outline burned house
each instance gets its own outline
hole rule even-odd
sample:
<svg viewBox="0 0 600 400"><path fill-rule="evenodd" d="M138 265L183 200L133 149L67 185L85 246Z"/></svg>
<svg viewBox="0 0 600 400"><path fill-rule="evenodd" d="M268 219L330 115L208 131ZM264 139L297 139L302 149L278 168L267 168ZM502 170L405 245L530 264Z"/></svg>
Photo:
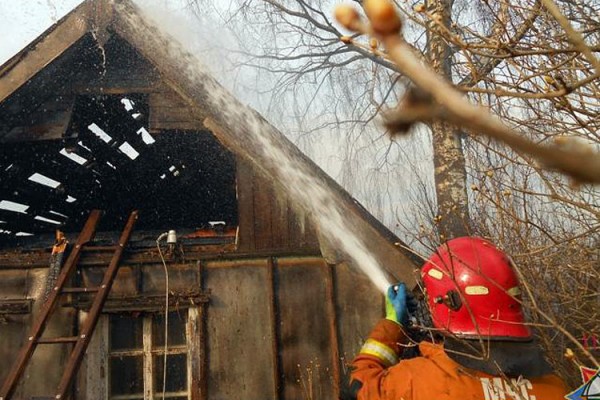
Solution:
<svg viewBox="0 0 600 400"><path fill-rule="evenodd" d="M294 160L294 168L311 172L311 185L326 189L349 226L390 277L411 282L414 263L397 238L261 117L237 103L202 69L190 70L193 56L181 52L176 43L154 27L137 7L128 1L87 0L0 68L0 370L1 398L151 399L164 397L171 399L330 399L342 396L348 363L383 310L382 293L337 246L331 231L325 231L309 208L297 203L285 176L261 144L248 133L250 123L266 134L274 148ZM225 110L244 109L244 114Z"/></svg>

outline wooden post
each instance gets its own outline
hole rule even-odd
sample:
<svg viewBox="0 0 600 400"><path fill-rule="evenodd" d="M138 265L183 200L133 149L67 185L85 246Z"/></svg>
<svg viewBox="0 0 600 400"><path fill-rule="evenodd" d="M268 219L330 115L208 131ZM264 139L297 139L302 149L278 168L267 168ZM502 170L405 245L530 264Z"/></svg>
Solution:
<svg viewBox="0 0 600 400"><path fill-rule="evenodd" d="M271 323L272 345L273 378L275 399L280 399L282 391L281 378L281 368L279 360L279 349L278 345L279 341L279 319L278 306L276 292L275 272L277 265L276 261L273 257L269 257L267 267L268 269L267 274L269 282L269 295L270 301Z"/></svg>
<svg viewBox="0 0 600 400"><path fill-rule="evenodd" d="M189 317L191 326L194 328L197 336L193 341L198 345L192 348L189 357L192 357L192 367L191 396L192 400L208 400L208 364L207 349L206 326L206 312L207 302L203 302L198 306L196 315L190 314ZM198 260L198 270L200 291L203 292L203 287L205 280L205 271L204 264Z"/></svg>
<svg viewBox="0 0 600 400"><path fill-rule="evenodd" d="M335 292L334 281L334 274L333 265L329 264L324 264L326 276L326 281L327 305L330 323L329 330L331 347L332 365L332 376L334 384L334 398L336 399L340 398L340 367L339 369L340 360L339 341L337 327L337 316Z"/></svg>

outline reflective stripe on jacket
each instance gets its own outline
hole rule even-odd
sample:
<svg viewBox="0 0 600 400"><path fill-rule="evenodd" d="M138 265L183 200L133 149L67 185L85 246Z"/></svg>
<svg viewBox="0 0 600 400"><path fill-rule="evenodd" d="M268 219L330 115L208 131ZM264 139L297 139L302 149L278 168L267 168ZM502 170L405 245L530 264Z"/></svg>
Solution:
<svg viewBox="0 0 600 400"><path fill-rule="evenodd" d="M358 356L354 359L351 379L361 383L357 398L361 400L494 400L563 400L567 392L564 382L555 375L547 375L529 380L523 377L512 379L508 379L465 368L459 365L448 356L441 345L425 342L419 344L421 356L396 363L405 342L405 337L400 326L392 321L382 320L374 329Z"/></svg>

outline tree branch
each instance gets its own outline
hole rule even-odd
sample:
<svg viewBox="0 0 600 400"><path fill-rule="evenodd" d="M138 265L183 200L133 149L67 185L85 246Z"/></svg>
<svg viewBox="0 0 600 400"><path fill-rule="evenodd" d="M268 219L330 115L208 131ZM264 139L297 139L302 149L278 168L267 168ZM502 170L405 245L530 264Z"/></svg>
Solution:
<svg viewBox="0 0 600 400"><path fill-rule="evenodd" d="M440 77L428 67L422 64L400 36L394 34L381 37L390 57L405 75L420 89L431 96L444 111L437 110L432 116L437 117L443 116L447 121L470 130L471 134L483 134L500 141L518 151L527 153L542 162L546 167L556 169L572 177L582 183L600 183L600 156L588 146L577 146L569 142L570 149L560 145L544 146L536 144L525 138L505 125L485 108L480 106L476 106L467 101L462 94Z"/></svg>

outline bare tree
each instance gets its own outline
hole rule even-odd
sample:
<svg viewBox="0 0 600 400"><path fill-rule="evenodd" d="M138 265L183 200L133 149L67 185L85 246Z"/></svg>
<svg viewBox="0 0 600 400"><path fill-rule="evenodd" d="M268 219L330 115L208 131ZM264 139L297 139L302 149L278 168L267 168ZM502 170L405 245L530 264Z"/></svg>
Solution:
<svg viewBox="0 0 600 400"><path fill-rule="evenodd" d="M466 170L461 138L462 134L457 127L442 120L432 120L429 125L432 132L434 158L434 172L437 203L437 213L438 229L442 239L467 235L470 231L468 199L466 188ZM444 27L452 26L452 9L454 0L428 0L424 6L431 14L431 18L425 22L426 34L426 60L435 72L449 81L453 80L453 60L451 47L444 34Z"/></svg>
<svg viewBox="0 0 600 400"><path fill-rule="evenodd" d="M368 29L347 30L333 20L333 3L309 0L243 0L223 14L241 38L243 66L265 71L272 85L258 85L273 98L268 111L298 126L294 139L307 150L324 135L337 141L343 184L377 214L397 215L397 226L387 223L413 243L432 248L443 238L473 233L488 237L513 254L531 294L526 301L547 345L561 343L553 351L554 361L567 376L568 366L561 357L566 346L576 349L576 355L591 365L597 362L597 353L582 344L583 335L600 335L596 310L600 272L600 195L598 187L581 182L599 182L597 150L600 146L600 70L596 56L600 50L600 2L581 0L526 0L517 3L504 0L438 0L395 2L402 17L402 36L391 36L392 49L381 35L370 36ZM392 213L383 210L382 193L404 198L421 215L411 221L400 206ZM387 141L377 117L394 107L390 126L394 131L403 130L419 134ZM430 144L431 160L413 154ZM382 179L359 179L361 168L374 176L387 176ZM434 71L437 77L422 84L427 70ZM364 15L361 1L355 1L360 19ZM569 172L573 178L554 172L555 168ZM423 162L433 161L434 168L423 169Z"/></svg>

